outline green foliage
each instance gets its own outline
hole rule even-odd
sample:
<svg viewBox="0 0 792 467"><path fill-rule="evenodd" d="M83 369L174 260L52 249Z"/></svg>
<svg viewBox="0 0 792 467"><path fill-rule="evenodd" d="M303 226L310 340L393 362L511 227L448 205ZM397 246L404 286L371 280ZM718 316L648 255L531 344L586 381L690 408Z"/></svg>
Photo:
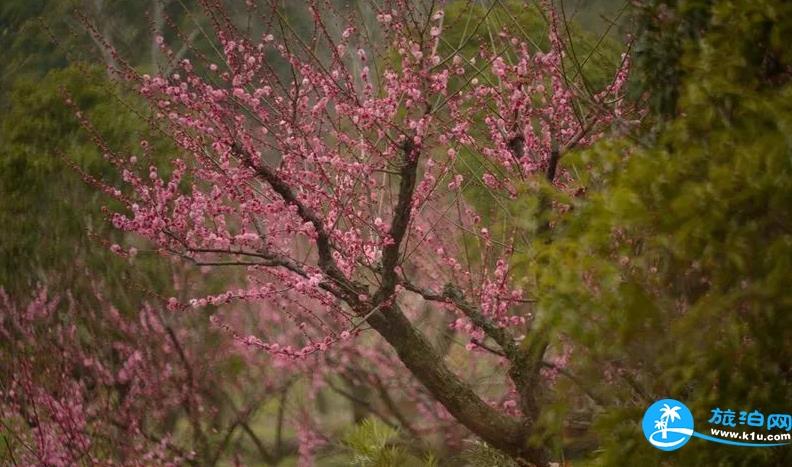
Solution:
<svg viewBox="0 0 792 467"><path fill-rule="evenodd" d="M0 6L0 45L5 53L3 61L0 65L0 84L12 83L14 77L23 76L41 77L51 70L64 68L78 61L93 62L104 62L108 58L89 34L79 18L84 15L128 63L141 66L150 71L163 61L157 54L152 28L155 22L158 30L171 42L181 43L170 28L166 26L166 16L203 52L211 50L203 37L192 31L197 28L195 21L200 16L184 14L195 8L193 0L165 1L87 0L4 0ZM155 17L155 5L161 8L159 17ZM239 7L231 9L238 14Z"/></svg>
<svg viewBox="0 0 792 467"><path fill-rule="evenodd" d="M686 46L695 43L706 29L710 19L712 0L655 0L642 3L639 8L638 19L639 39L636 46L636 54L641 74L641 82L649 93L653 112L660 118L673 118L676 114L680 90L685 71L679 64Z"/></svg>
<svg viewBox="0 0 792 467"><path fill-rule="evenodd" d="M586 174L587 200L573 202L574 209L559 222L552 243L538 242L520 258L527 286L539 292L537 330L576 342L576 354L570 369L582 382L586 392L600 401L598 408L573 385L559 385L555 398L563 402L548 409L542 417L550 421L581 401L587 406L601 449L589 454L596 465L789 465L792 461L790 448L758 449L730 448L696 439L672 454L659 451L645 443L639 424L644 409L654 400L670 396L688 404L703 432L712 407L786 413L792 393L789 378L792 344L788 336L792 321L789 279L792 275L792 108L792 55L780 43L792 24L792 5L782 1L747 1L712 2L709 25L698 40L685 42L680 62L679 116L667 125L654 146L645 148L625 141L608 141L564 161L567 167Z"/></svg>
<svg viewBox="0 0 792 467"><path fill-rule="evenodd" d="M407 447L398 444L399 438L399 431L376 419L368 418L348 430L342 440L344 447L349 451L349 457L344 461L346 465L353 465L367 467L380 467L415 466L434 467L438 465L437 460L430 452L420 459L408 451Z"/></svg>
<svg viewBox="0 0 792 467"><path fill-rule="evenodd" d="M499 35L503 30L532 45L535 50L547 51L549 47L548 32L549 19L538 4L509 0L490 2L486 5L475 2L452 2L447 6L441 45L446 54L458 49L464 57L470 58L478 55L480 45L499 51L503 48L508 55L509 47L505 47ZM570 11L570 17L563 14L567 9L560 9L560 3L557 9L559 17L558 31L562 41L568 46L566 65L570 78L581 73L586 81L594 88L600 88L609 83L621 59L622 46L607 33L583 28L575 19L574 11ZM615 17L619 13L613 8L607 8Z"/></svg>
<svg viewBox="0 0 792 467"><path fill-rule="evenodd" d="M343 439L343 443L353 452L352 459L353 465L370 466L392 466L403 460L406 453L400 448L391 444L398 436L397 431L381 422L370 419L366 419L356 426L350 429Z"/></svg>
<svg viewBox="0 0 792 467"><path fill-rule="evenodd" d="M44 0L10 0L0 3L0 45L3 51L3 60L0 64L0 85L5 90L0 95L0 102L4 102L8 88L19 75L39 76L54 68L60 68L67 65L67 58L64 48L73 45L71 37L67 34L63 19L68 17L68 12L77 5L77 0L68 0L56 2ZM56 46L49 35L49 32L58 36L65 42L61 48ZM51 19L59 19L54 25ZM48 33L46 25L51 27Z"/></svg>
<svg viewBox="0 0 792 467"><path fill-rule="evenodd" d="M117 281L127 288L131 269L99 243L99 238L112 242L118 240L121 234L112 230L100 210L111 200L84 181L66 162L66 157L94 177L110 182L118 180L118 173L103 157L90 135L80 126L73 109L66 105L64 91L68 92L74 102L90 120L104 140L115 150L135 147L148 132L145 122L123 104L119 95L99 68L76 65L60 70L53 70L40 80L19 78L8 94L8 109L0 130L0 221L0 285L10 292L23 292L38 283L47 284L53 292L68 288L75 292L81 287L88 287L97 277L108 283ZM141 256L135 263L147 285L162 273L153 273L162 267ZM152 144L166 153L167 144L154 137ZM91 270L93 275L64 273Z"/></svg>
<svg viewBox="0 0 792 467"><path fill-rule="evenodd" d="M101 159L96 149L81 132L75 118L65 105L58 89L61 85L72 85L79 104L91 106L99 104L102 88L87 80L78 69L54 72L46 79L38 82L19 79L10 94L10 107L1 130L3 144L0 150L0 219L5 227L0 231L3 262L0 266L0 283L8 288L15 286L15 282L38 279L36 271L54 266L54 262L66 260L71 261L83 242L73 242L74 238L80 236L85 216L85 204L74 205L74 199L89 200L95 207L98 196L89 194L89 189L58 157L69 152L79 158L89 171L96 173L97 165ZM117 118L110 118L109 126L124 126ZM106 102L103 115L112 117L113 112Z"/></svg>

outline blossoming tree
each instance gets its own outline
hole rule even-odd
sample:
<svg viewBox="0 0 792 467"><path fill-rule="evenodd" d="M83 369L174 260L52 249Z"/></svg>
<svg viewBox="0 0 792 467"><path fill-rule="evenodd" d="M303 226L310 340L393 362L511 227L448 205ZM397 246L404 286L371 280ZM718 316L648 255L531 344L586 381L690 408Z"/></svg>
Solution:
<svg viewBox="0 0 792 467"><path fill-rule="evenodd" d="M27 303L16 303L0 288L0 334L4 342L0 349L0 369L5 376L0 383L0 409L3 446L2 457L11 464L64 466L81 464L174 465L189 463L212 465L223 455L230 436L235 430L246 430L259 448L259 459L271 463L297 452L297 444L278 435L277 442L270 446L250 431L248 424L262 401L277 399L291 384L290 371L276 365L265 365L259 356L226 345L218 346L223 349L206 356L203 341L212 335L168 318L160 309L147 305L136 314L125 313L109 304L99 295L81 303L69 296L59 300L40 288ZM221 402L235 385L250 387L255 380L254 390L235 394L236 403L228 407ZM226 368L235 359L244 359L251 370L230 374ZM212 429L223 432L219 437L211 437ZM186 423L183 429L178 427L180 419Z"/></svg>
<svg viewBox="0 0 792 467"><path fill-rule="evenodd" d="M244 268L244 283L218 294L168 302L170 310L220 308L239 301L265 308L293 325L296 332L243 336L229 323L221 324L241 342L286 361L298 362L339 346L363 345L371 330L387 343L415 381L459 423L491 445L526 463L546 464L546 450L528 442L541 410L540 390L548 338L533 329L534 313L530 294L519 288L509 269L510 256L526 240L516 226L495 228L465 193L484 187L487 205L497 208L516 196L528 180L543 179L559 190L575 191L574 176L558 164L567 151L590 144L617 122L624 123L622 93L628 70L626 57L605 89L595 91L569 68L555 12L547 7L549 46L541 50L523 31L504 29L481 41L479 30L489 13L469 17L462 44L449 43L444 37L445 15L438 2L393 0L371 5L377 25L345 18L329 2L305 1L313 25L309 34L294 29L278 2L249 10L258 28L238 28L215 1L201 2L213 27L216 57L192 49L167 75L139 74L114 51L115 73L151 103L150 125L171 138L177 148L167 169L146 163L152 154L145 140L140 154L120 154L105 146L106 157L123 173L124 188L95 183L126 207L111 215L114 226L147 239L155 250L221 275L230 268ZM486 354L504 367L510 397L498 404L472 386L460 368L453 368L429 338L438 322L417 319L424 308L447 317L453 332L467 335L470 360ZM168 58L176 55L160 36L161 52ZM544 209L560 208L545 200Z"/></svg>

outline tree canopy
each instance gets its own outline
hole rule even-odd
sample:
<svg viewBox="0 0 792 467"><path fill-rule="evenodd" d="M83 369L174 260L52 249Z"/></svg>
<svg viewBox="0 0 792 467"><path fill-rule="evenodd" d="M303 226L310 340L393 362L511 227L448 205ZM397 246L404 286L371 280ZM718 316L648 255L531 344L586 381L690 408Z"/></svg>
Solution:
<svg viewBox="0 0 792 467"><path fill-rule="evenodd" d="M9 54L0 66L0 375L0 459L10 464L235 465L791 465L790 445L758 449L721 445L699 438L670 453L653 447L642 433L642 415L655 400L678 399L691 410L698 432L709 435L717 409L789 415L792 310L792 51L792 5L782 0L650 0L638 2L387 1L223 2L167 0L133 1L6 2L0 9L0 44ZM679 406L665 406L658 433L682 419Z"/></svg>

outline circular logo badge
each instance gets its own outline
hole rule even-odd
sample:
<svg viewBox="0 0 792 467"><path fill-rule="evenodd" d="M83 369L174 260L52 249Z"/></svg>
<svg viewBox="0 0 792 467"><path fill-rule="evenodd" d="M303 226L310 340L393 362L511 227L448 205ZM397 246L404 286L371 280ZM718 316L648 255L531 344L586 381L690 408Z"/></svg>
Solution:
<svg viewBox="0 0 792 467"><path fill-rule="evenodd" d="M649 443L660 450L671 451L678 449L687 443L693 434L694 423L692 413L683 403L672 399L663 399L652 404L645 412L642 423L643 432Z"/></svg>

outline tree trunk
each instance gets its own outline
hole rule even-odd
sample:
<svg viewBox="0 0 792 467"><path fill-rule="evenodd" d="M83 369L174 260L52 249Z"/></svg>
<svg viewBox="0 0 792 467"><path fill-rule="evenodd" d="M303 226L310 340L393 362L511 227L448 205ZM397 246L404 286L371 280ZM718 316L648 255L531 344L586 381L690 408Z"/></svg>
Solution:
<svg viewBox="0 0 792 467"><path fill-rule="evenodd" d="M396 351L401 360L412 373L458 421L489 444L499 449L524 463L540 466L548 464L544 449L528 447L528 438L531 427L499 412L484 402L472 389L447 367L443 359L439 357L426 338L417 330L397 307L393 306L372 315L367 319L370 324Z"/></svg>

